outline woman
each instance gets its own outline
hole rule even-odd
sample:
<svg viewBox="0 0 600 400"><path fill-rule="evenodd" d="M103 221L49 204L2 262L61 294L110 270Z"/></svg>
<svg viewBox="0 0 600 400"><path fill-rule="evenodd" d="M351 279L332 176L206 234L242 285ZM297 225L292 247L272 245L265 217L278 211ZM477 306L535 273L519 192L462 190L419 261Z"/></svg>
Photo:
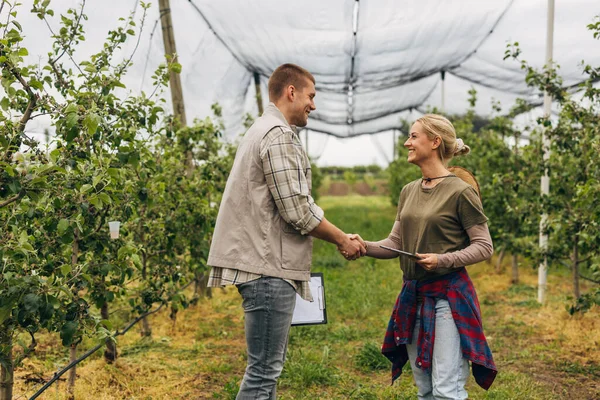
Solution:
<svg viewBox="0 0 600 400"><path fill-rule="evenodd" d="M473 285L464 266L477 263L491 257L493 249L485 215L479 197L472 187L448 171L447 164L452 157L469 153L470 149L458 138L450 121L440 115L428 114L420 118L412 125L409 136L404 145L408 150L408 161L421 168L422 178L407 184L401 191L396 220L388 238L377 242L367 242L367 256L378 258L394 258L399 254L379 247L386 246L416 254L420 259L416 260L400 254L404 284L393 311L382 349L383 354L392 361L392 382L400 376L404 364L409 360L418 389L418 399L467 399L465 388L471 361L476 382L486 390L491 385L497 372L482 329L479 305Z"/></svg>

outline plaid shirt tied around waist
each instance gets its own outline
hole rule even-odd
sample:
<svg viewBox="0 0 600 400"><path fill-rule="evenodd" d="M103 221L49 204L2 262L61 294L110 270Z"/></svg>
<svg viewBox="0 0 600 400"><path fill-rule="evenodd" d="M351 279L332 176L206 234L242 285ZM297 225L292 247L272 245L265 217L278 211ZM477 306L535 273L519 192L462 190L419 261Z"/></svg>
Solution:
<svg viewBox="0 0 600 400"><path fill-rule="evenodd" d="M433 348L435 343L435 304L437 298L448 300L460 337L460 341L463 357L471 361L473 375L478 385L487 390L493 382L497 374L497 369L494 363L491 351L484 336L479 303L471 280L465 268L439 278L422 281L410 280L404 282L402 290L397 299L388 326L382 348L382 352L392 363L392 384L401 375L403 367L408 360L406 344L410 344L417 314L417 293L424 298L421 307L421 322L417 345L418 353L416 364L426 372L431 373Z"/></svg>

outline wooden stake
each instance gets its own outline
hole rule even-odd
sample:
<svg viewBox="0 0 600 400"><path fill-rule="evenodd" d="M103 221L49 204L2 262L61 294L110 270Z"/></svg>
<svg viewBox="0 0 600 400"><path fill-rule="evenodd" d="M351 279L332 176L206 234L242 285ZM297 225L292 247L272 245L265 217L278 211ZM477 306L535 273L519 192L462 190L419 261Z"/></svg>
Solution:
<svg viewBox="0 0 600 400"><path fill-rule="evenodd" d="M161 23L165 53L165 55L173 57L172 62L177 62L176 49L174 34L171 17L171 13L169 0L159 0L159 7L161 18ZM182 125L187 126L186 117L181 84L180 74L171 71L170 76L170 88L174 113Z"/></svg>

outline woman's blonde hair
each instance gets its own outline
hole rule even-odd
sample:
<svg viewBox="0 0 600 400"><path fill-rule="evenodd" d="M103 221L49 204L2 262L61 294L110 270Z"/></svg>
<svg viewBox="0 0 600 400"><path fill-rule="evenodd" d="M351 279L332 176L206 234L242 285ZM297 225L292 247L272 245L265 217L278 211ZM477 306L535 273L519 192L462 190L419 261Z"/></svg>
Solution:
<svg viewBox="0 0 600 400"><path fill-rule="evenodd" d="M428 136L430 140L434 140L436 137L440 137L441 143L438 148L438 152L442 161L445 164L455 156L468 154L471 148L463 143L462 139L457 138L455 130L451 122L446 118L440 115L434 114L426 114L416 120L415 122L419 122Z"/></svg>

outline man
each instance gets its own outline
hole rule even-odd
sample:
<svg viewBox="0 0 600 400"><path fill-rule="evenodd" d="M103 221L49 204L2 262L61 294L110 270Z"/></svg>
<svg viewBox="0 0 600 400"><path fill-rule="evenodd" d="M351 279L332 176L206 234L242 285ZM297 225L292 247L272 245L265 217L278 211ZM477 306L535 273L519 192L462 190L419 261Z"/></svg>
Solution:
<svg viewBox="0 0 600 400"><path fill-rule="evenodd" d="M366 248L358 241L352 239L324 218L324 213L311 196L311 172L309 159L300 142L296 128L306 126L310 112L315 110L315 79L308 71L294 64L284 64L277 68L269 79L268 88L270 102L263 113L249 129L240 143L226 186L218 215L207 264L212 267L208 285L214 287L235 284L242 297L245 316L245 330L248 352L248 363L237 399L275 399L277 380L283 368L288 338L297 292L305 299L312 301L309 286L313 237L336 244L340 252L348 259L354 259L366 254Z"/></svg>

